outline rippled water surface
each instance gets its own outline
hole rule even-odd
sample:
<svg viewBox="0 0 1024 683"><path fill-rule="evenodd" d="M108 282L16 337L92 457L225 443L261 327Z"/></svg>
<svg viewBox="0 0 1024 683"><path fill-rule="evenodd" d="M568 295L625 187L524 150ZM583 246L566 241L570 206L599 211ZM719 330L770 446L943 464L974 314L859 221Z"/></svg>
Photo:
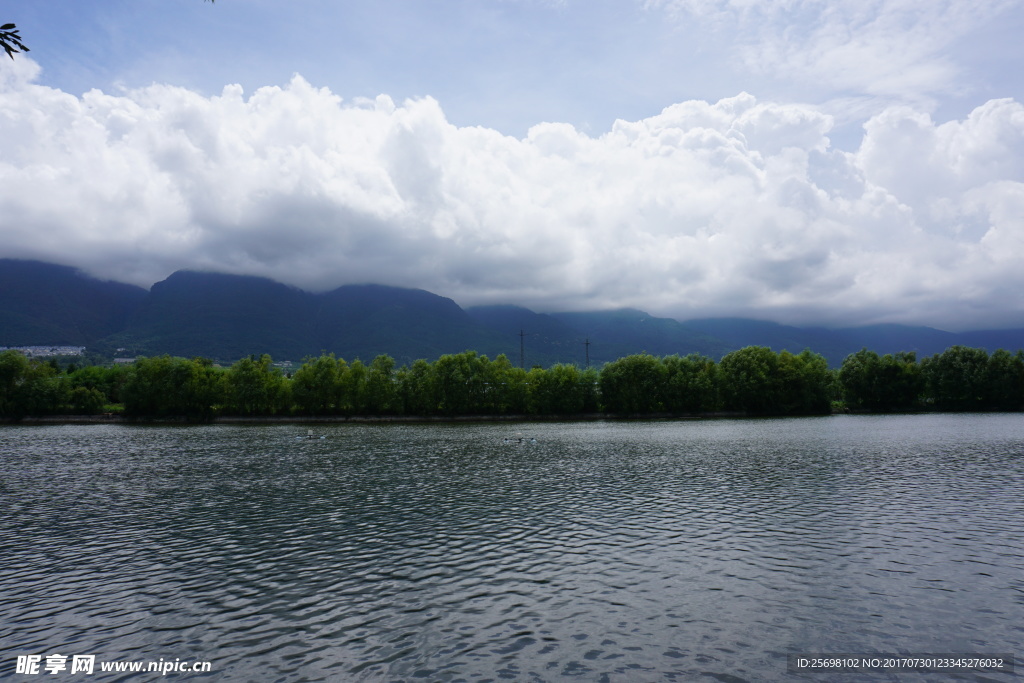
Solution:
<svg viewBox="0 0 1024 683"><path fill-rule="evenodd" d="M13 674L17 654L94 654L106 660L209 660L216 680L637 681L826 680L819 675L786 674L788 652L1024 653L1024 417L1017 415L920 415L887 417L841 416L808 419L524 424L314 426L318 439L303 439L307 425L158 427L104 426L0 427L0 677ZM888 674L880 680L947 680L915 674ZM984 680L1012 680L1012 674L985 674Z"/></svg>

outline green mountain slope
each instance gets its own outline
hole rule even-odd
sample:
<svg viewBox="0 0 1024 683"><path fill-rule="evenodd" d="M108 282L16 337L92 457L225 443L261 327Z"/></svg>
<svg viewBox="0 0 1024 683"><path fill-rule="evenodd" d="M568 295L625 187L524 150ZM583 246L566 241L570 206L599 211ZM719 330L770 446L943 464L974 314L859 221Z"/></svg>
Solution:
<svg viewBox="0 0 1024 683"><path fill-rule="evenodd" d="M559 313L551 314L553 318L573 328L591 341L590 353L592 359L597 358L602 363L627 355L643 352L658 356L700 353L716 359L733 349L726 344L712 336L673 319L653 317L642 311L631 309L621 309L616 311Z"/></svg>
<svg viewBox="0 0 1024 683"><path fill-rule="evenodd" d="M73 345L88 346L124 327L132 313L147 295L146 290L131 285L95 279L69 267L28 260L0 259L0 346L57 345Z"/></svg>
<svg viewBox="0 0 1024 683"><path fill-rule="evenodd" d="M575 363L597 365L641 351L657 355L701 353L717 359L730 351L754 344L797 353L807 347L825 356L837 368L848 354L865 347L881 353L916 351L923 358L957 344L994 350L1024 348L1024 329L994 330L953 333L926 327L879 325L838 329L787 326L771 322L732 318L704 319L681 322L633 310L541 314L518 306L486 306L462 309L453 300L421 290L372 285L348 285L317 295L264 278L180 270L147 291L134 286L97 280L68 267L32 261L0 259L0 346L79 344L107 354L204 356L227 362L252 354L270 353L275 359L297 361L329 351L344 359L369 361L378 354L389 354L400 364L470 349L492 357L503 353L518 366L522 349L524 366Z"/></svg>
<svg viewBox="0 0 1024 683"><path fill-rule="evenodd" d="M503 351L514 364L519 365L521 357L524 366L528 368L534 365L550 366L555 363L575 364L583 367L586 363L587 357L586 338L585 334L549 315L536 313L528 309L510 305L496 305L466 308L466 312L477 321L500 334L504 344ZM599 360L591 354L591 364L599 364L609 359Z"/></svg>
<svg viewBox="0 0 1024 683"><path fill-rule="evenodd" d="M154 286L125 328L103 341L106 348L125 348L124 354L152 355L166 353L185 357L205 356L223 360L234 360L252 354L270 353L275 359L290 358L300 359L300 350L307 349L315 327L314 307L308 293L264 278L186 271L179 271Z"/></svg>
<svg viewBox="0 0 1024 683"><path fill-rule="evenodd" d="M391 355L399 364L407 364L419 358L434 359L441 355L472 349L484 354L496 355L501 345L500 335L476 322L452 300L423 290L407 289L377 285L347 285L323 294L313 295L317 308L317 339L321 349L331 351L346 359L360 358L366 363L379 354Z"/></svg>

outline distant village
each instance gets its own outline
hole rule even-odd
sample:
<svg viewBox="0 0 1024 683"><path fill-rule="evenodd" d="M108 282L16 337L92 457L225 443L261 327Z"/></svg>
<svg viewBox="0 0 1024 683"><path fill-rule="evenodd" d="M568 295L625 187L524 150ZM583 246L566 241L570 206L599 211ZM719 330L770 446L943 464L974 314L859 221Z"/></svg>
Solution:
<svg viewBox="0 0 1024 683"><path fill-rule="evenodd" d="M0 346L0 353L10 350L19 352L27 357L34 358L78 356L83 356L87 347L81 346L55 345L33 345L31 346ZM302 364L294 361L285 360L273 362L273 366L286 372L292 372ZM129 365L134 364L138 357L114 357L112 361L114 365ZM219 363L214 362L214 367L224 367ZM117 352L124 352L125 348L118 348Z"/></svg>
<svg viewBox="0 0 1024 683"><path fill-rule="evenodd" d="M0 352L11 350L18 351L29 357L75 356L82 356L85 350L85 346L72 346L58 345L56 346L0 346Z"/></svg>

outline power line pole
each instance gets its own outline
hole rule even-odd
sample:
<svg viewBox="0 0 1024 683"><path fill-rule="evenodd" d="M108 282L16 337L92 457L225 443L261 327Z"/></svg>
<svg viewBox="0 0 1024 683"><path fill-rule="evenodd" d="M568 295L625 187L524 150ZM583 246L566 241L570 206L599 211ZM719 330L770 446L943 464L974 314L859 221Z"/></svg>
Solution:
<svg viewBox="0 0 1024 683"><path fill-rule="evenodd" d="M590 368L589 351L589 347L590 345L589 338L587 338L584 343L586 351L586 368Z"/></svg>
<svg viewBox="0 0 1024 683"><path fill-rule="evenodd" d="M524 331L521 329L519 334L520 338L520 365L521 369L525 369L524 364Z"/></svg>

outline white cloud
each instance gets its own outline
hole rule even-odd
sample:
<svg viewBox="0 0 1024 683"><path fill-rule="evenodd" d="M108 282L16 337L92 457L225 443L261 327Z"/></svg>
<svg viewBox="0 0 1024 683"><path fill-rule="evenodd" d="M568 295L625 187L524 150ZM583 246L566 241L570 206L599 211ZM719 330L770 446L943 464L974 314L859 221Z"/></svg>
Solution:
<svg viewBox="0 0 1024 683"><path fill-rule="evenodd" d="M930 103L935 95L953 93L971 87L952 47L1009 11L1021 8L1020 0L789 0L645 0L645 7L667 11L681 21L697 20L716 29L719 40L728 36L736 43L734 57L743 68L773 79L805 84L819 97L867 97L886 102L907 101L920 105ZM846 106L859 107L854 100Z"/></svg>
<svg viewBox="0 0 1024 683"><path fill-rule="evenodd" d="M183 267L264 275L312 290L369 281L419 287L453 297L462 304L511 302L546 310L631 306L680 317L732 314L832 323L896 320L945 326L1024 324L1024 301L1005 292L1024 291L1024 274L1012 256L1024 246L1024 108L1013 100L990 100L963 120L937 124L926 113L907 107L889 109L867 122L859 151L849 154L830 147L831 117L811 107L760 102L748 93L716 102L684 101L641 121L621 121L596 138L560 122L539 124L520 140L482 127L457 127L448 122L440 104L430 98L394 103L386 96L348 103L296 76L287 86L263 88L247 96L234 85L213 98L161 84L115 96L94 90L80 97L34 84L35 70L26 65L0 89L0 208L4 235L0 254L74 264L94 274L148 285Z"/></svg>

